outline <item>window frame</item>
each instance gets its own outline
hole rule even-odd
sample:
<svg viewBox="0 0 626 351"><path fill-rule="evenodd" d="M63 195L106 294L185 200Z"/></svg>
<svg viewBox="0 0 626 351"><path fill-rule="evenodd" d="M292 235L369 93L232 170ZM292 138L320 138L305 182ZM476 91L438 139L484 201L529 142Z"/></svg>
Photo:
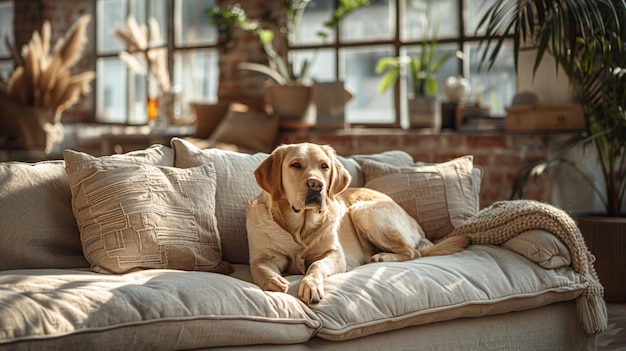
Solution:
<svg viewBox="0 0 626 351"><path fill-rule="evenodd" d="M330 42L317 44L308 44L288 43L288 50L292 52L321 49L334 51L335 57L334 67L335 73L335 78L339 81L345 77L345 67L344 62L345 49L352 48L374 46L392 46L393 56L401 56L403 48L422 45L423 39L406 39L402 37L403 15L407 0L389 0L392 7L394 20L391 39L357 40L342 41L342 24L334 28L334 40ZM467 34L467 26L471 25L469 10L469 0L456 0L458 10L456 18L458 29L457 36L447 36L438 38L438 45L454 46L467 57L469 53L469 46L490 38L483 35L473 33ZM408 124L408 120L401 99L407 99L406 88L399 78L393 87L393 105L396 120L392 123L351 123L352 127L400 128ZM470 60L457 60L457 74L464 77L468 77L470 70ZM335 9L339 1L335 0ZM307 16L305 11L303 16Z"/></svg>
<svg viewBox="0 0 626 351"><path fill-rule="evenodd" d="M165 18L167 31L161 31L164 37L165 43L161 45L150 46L145 51L164 48L167 49L167 66L169 73L172 86L175 84L175 56L181 53L192 51L212 49L218 51L217 41L215 40L206 43L198 44L186 44L177 45L176 40L177 31L181 28L176 28L177 21L176 0L166 0ZM126 72L126 87L128 94L126 101L125 111L126 115L123 123L102 120L97 116L99 112L98 110L99 100L105 98L95 93L95 102L93 107L94 113L94 122L101 124L136 126L147 125L148 121L141 123L130 123L130 115L132 115L132 103L135 93L133 88L134 82L132 70L124 64ZM104 50L100 50L99 45L99 38L97 28L95 31L95 50L94 59L96 63L102 59L118 57L119 50L114 49ZM125 0L124 17L124 21L132 11L132 0ZM150 16L153 3L148 0L141 0L145 2L145 11L144 15L147 20ZM96 0L94 3L95 25L98 29L98 3L109 1L107 0ZM147 91L149 83L149 75L144 77L144 83Z"/></svg>

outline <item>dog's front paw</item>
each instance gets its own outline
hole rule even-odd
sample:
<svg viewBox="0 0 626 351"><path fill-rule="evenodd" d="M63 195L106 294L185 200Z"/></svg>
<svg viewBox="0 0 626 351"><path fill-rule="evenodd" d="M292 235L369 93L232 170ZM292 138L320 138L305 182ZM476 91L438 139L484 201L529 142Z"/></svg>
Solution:
<svg viewBox="0 0 626 351"><path fill-rule="evenodd" d="M270 291L278 292L287 293L287 292L289 288L289 283L286 279L279 275L275 275L267 280L263 286L263 290Z"/></svg>
<svg viewBox="0 0 626 351"><path fill-rule="evenodd" d="M324 296L323 280L309 275L306 275L302 280L299 286L298 295L302 301L308 304L314 303L318 303Z"/></svg>

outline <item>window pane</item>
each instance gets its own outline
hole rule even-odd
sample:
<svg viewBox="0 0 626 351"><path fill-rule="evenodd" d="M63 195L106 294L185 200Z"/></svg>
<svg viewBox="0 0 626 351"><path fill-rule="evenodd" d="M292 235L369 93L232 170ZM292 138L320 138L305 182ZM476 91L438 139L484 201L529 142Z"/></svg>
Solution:
<svg viewBox="0 0 626 351"><path fill-rule="evenodd" d="M319 49L317 50L299 50L292 52L295 58L293 61L296 72L300 72L305 59L309 61L309 78L321 82L327 82L336 81L336 58L335 51L331 49Z"/></svg>
<svg viewBox="0 0 626 351"><path fill-rule="evenodd" d="M127 114L126 111L128 91L127 90L127 71L124 63L117 58L101 58L97 60L96 96L97 104L96 119L101 122L118 123L125 123Z"/></svg>
<svg viewBox="0 0 626 351"><path fill-rule="evenodd" d="M516 93L516 77L513 54L512 45L504 46L503 47L497 60L493 67L488 71L483 68L479 73L478 66L481 52L478 48L478 44L473 44L469 46L470 70L470 75L469 77L472 89L472 95L482 101L483 106L489 107L492 115L505 116L505 107L510 106Z"/></svg>
<svg viewBox="0 0 626 351"><path fill-rule="evenodd" d="M446 77L459 75L458 68L458 62L456 56L452 56L444 63L436 73L439 88L438 93L441 97L442 93L442 88L443 82ZM435 51L434 58L435 62L440 58L447 54L451 54L454 55L457 50L455 45L443 45L439 45ZM412 57L419 57L422 50L420 46L408 46L402 49L403 54ZM410 78L410 74L407 74L407 83L410 88L412 86L412 82ZM412 94L412 91L408 92Z"/></svg>
<svg viewBox="0 0 626 351"><path fill-rule="evenodd" d="M165 45L167 42L167 37L169 29L167 25L167 2L160 0L149 0L149 7L150 17L156 19L159 26L160 38L162 40L158 40L152 37L152 32L151 35L150 42L150 46L156 46Z"/></svg>
<svg viewBox="0 0 626 351"><path fill-rule="evenodd" d="M405 10L402 14L402 39L420 40L426 37L431 38L433 34L433 28L438 27L438 37L453 37L458 36L458 19L459 13L458 0L406 0L405 5Z"/></svg>
<svg viewBox="0 0 626 351"><path fill-rule="evenodd" d="M109 0L105 1L97 1L97 38L98 52L117 51L124 49L123 43L115 37L114 32L116 27L125 26L126 20L125 12L126 4L126 0Z"/></svg>
<svg viewBox="0 0 626 351"><path fill-rule="evenodd" d="M466 35L475 35L479 22L484 15L487 11L497 0L468 0L468 22L470 22L466 26ZM484 35L484 31L481 30L477 35Z"/></svg>
<svg viewBox="0 0 626 351"><path fill-rule="evenodd" d="M311 0L306 6L301 19L301 25L296 29L295 38L295 43L300 44L320 44L324 42L318 35L318 32L322 31L328 35L326 42L335 42L335 29L328 29L324 27L324 23L330 19L334 10L334 6L335 0Z"/></svg>
<svg viewBox="0 0 626 351"><path fill-rule="evenodd" d="M216 28L210 22L209 17L206 13L206 11L216 6L216 0L176 0L176 7L175 16L176 30L175 32L176 38L175 42L177 46L182 46L208 44L214 43L217 38Z"/></svg>
<svg viewBox="0 0 626 351"><path fill-rule="evenodd" d="M0 80L7 81L8 81L9 75L12 73L13 69L13 62L11 61L0 61Z"/></svg>
<svg viewBox="0 0 626 351"><path fill-rule="evenodd" d="M13 17L14 19L13 1L0 3L0 37L3 41L6 35L11 43L14 43L13 30ZM10 55L9 51L3 43L0 46L0 57L9 57Z"/></svg>
<svg viewBox="0 0 626 351"><path fill-rule="evenodd" d="M347 41L369 40L380 39L388 39L393 37L393 29L395 22L394 17L395 9L394 2L389 0L373 0L369 5L355 11L343 19L340 24L341 28L341 39Z"/></svg>
<svg viewBox="0 0 626 351"><path fill-rule="evenodd" d="M354 97L346 106L346 122L351 123L393 123L395 120L395 114L393 104L393 91L389 90L383 94L378 93L378 85L381 77L375 73L375 66L379 58L392 56L392 48L386 47L362 47L345 49L345 61L342 63L345 68L345 86L354 93Z"/></svg>
<svg viewBox="0 0 626 351"><path fill-rule="evenodd" d="M183 108L186 113L190 101L199 101L211 103L217 102L218 82L219 78L218 51L215 49L205 49L203 50L192 50L176 53L174 56L174 75L175 79L174 84L178 86L182 90L183 102Z"/></svg>

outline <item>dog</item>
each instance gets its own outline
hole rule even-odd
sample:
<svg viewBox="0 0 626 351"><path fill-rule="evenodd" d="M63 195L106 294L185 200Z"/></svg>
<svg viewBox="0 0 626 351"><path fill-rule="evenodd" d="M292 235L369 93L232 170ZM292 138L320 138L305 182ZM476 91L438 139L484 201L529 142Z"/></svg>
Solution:
<svg viewBox="0 0 626 351"><path fill-rule="evenodd" d="M388 196L380 192L365 188L348 188L351 177L338 160L334 149L330 146L308 143L280 145L255 169L254 175L263 192L250 201L246 210L246 225L248 234L251 274L255 283L263 290L287 293L290 284L282 274L304 274L297 291L299 298L307 304L319 302L324 296L324 279L331 275L344 272L370 262L389 262L404 261L426 256L447 255L463 251L469 244L469 239L461 236L451 237L435 244L427 240L420 225Z"/></svg>

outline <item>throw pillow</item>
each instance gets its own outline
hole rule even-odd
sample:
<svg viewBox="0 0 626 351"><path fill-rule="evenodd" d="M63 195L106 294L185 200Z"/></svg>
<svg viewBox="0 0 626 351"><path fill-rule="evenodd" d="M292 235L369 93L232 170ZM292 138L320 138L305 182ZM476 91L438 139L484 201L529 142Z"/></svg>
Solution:
<svg viewBox="0 0 626 351"><path fill-rule="evenodd" d="M504 242L502 246L512 251L525 257L546 269L555 269L561 267L569 266L571 262L570 252L562 241L553 234L542 230L537 229L524 232Z"/></svg>
<svg viewBox="0 0 626 351"><path fill-rule="evenodd" d="M214 166L209 164L189 169L150 165L113 157L97 158L84 153L67 150L63 153L72 196L72 209L78 225L84 254L95 271L120 273L149 268L195 270L229 273L233 270L230 264L222 261L220 240L216 226L214 197L216 184L216 178Z"/></svg>
<svg viewBox="0 0 626 351"><path fill-rule="evenodd" d="M214 164L217 175L217 187L215 195L217 225L221 238L224 260L233 263L248 264L249 260L246 223L246 209L248 202L262 192L252 173L269 154L259 153L251 155L237 152L217 149L200 149L188 141L178 138L173 138L171 144L175 153L175 166L181 168L195 167L209 163Z"/></svg>
<svg viewBox="0 0 626 351"><path fill-rule="evenodd" d="M241 103L234 102L229 105L227 114L211 135L210 139L217 142L236 145L241 149L238 151L251 152L271 152L276 145L280 122L279 118L269 116L261 111L255 110Z"/></svg>
<svg viewBox="0 0 626 351"><path fill-rule="evenodd" d="M473 167L473 156L463 156L447 162L437 164L399 167L370 160L362 160L362 166L366 182L365 186L382 192L388 195L393 199L411 216L418 221L428 239L434 241L442 238L448 234L456 227L477 213L478 209L476 189L472 175Z"/></svg>

